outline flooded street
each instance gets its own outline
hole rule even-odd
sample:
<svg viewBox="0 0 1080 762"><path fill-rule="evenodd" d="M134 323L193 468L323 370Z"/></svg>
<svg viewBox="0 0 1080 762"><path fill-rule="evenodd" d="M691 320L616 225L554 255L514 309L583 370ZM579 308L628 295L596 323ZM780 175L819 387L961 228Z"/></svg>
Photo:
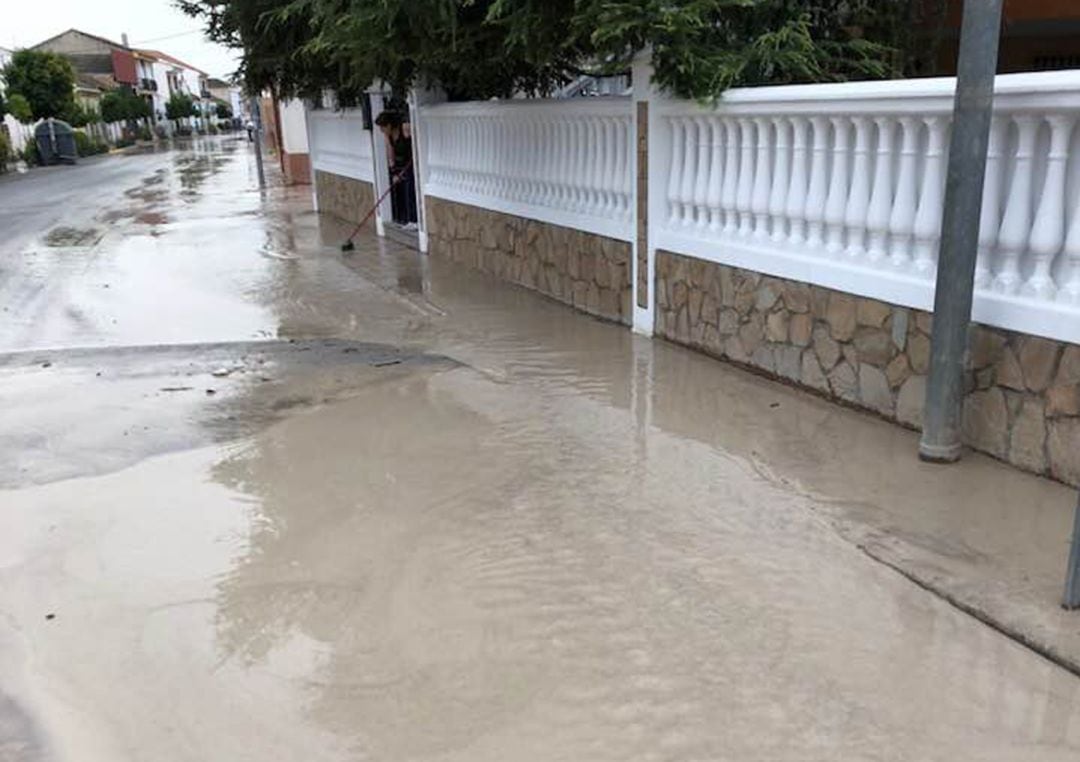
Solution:
<svg viewBox="0 0 1080 762"><path fill-rule="evenodd" d="M1080 677L999 631L1017 633L1066 666L1080 662L1080 619L1057 608L1074 492L978 455L947 469L917 462L913 433L661 342L365 234L351 256L338 251L349 227L315 214L308 188L258 190L247 143L219 138L172 151L117 157L0 185L0 677L0 760L217 760L540 761L1075 760L1080 758ZM66 217L31 210L22 185L45 192L50 182L86 188Z"/></svg>

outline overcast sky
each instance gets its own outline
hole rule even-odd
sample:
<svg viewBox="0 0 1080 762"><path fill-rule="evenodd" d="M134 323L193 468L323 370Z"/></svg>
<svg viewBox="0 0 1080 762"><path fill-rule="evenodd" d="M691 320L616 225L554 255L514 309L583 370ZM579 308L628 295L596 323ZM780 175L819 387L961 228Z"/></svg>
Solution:
<svg viewBox="0 0 1080 762"><path fill-rule="evenodd" d="M172 0L48 0L38 3L21 0L3 0L4 9L0 23L0 47L13 48L28 47L69 29L74 28L119 42L122 34L126 32L132 46L161 50L219 78L229 74L236 68L237 56L233 51L204 40L199 22L186 16L174 6Z"/></svg>

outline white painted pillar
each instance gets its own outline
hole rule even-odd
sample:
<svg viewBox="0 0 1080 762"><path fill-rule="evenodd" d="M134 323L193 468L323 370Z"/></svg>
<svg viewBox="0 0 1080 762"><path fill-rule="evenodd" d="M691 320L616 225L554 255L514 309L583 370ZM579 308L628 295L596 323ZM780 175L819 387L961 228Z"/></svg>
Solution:
<svg viewBox="0 0 1080 762"><path fill-rule="evenodd" d="M389 163L387 155L385 137L377 127L373 127L370 133L372 144L373 180L372 186L375 199L379 198L389 185ZM385 218L391 214L383 209L389 209L389 204L379 204L374 215L375 228L377 236L385 236ZM384 102L382 90L369 90L369 97L373 116L383 112Z"/></svg>

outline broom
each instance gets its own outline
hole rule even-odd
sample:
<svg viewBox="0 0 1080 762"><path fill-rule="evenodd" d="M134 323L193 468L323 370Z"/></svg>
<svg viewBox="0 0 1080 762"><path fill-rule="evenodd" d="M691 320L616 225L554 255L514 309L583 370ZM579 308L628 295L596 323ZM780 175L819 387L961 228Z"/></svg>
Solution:
<svg viewBox="0 0 1080 762"><path fill-rule="evenodd" d="M393 178L391 184L383 193L355 228L340 248L342 252L349 252L355 250L354 238L376 212L379 206L396 186L404 178L405 172L411 167L412 161L411 158Z"/></svg>

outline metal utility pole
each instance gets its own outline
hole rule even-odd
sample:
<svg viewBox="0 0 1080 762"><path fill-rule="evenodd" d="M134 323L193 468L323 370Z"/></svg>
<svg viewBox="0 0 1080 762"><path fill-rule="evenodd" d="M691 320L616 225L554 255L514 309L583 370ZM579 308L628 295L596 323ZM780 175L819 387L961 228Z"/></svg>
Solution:
<svg viewBox="0 0 1080 762"><path fill-rule="evenodd" d="M254 146L259 186L263 190L266 186L262 149L262 128L261 111L258 98L252 95L249 105L252 121L255 126L254 133Z"/></svg>
<svg viewBox="0 0 1080 762"><path fill-rule="evenodd" d="M1063 601L1063 607L1070 610L1080 608L1080 494L1078 494L1078 500L1074 518L1073 533L1066 577L1065 591Z"/></svg>
<svg viewBox="0 0 1080 762"><path fill-rule="evenodd" d="M964 385L964 365L972 306L981 203L992 110L994 77L996 72L1003 0L964 0L954 105L936 283L930 368L925 401L923 431L918 453L922 459L937 462L954 462L960 458L961 448L960 432Z"/></svg>

